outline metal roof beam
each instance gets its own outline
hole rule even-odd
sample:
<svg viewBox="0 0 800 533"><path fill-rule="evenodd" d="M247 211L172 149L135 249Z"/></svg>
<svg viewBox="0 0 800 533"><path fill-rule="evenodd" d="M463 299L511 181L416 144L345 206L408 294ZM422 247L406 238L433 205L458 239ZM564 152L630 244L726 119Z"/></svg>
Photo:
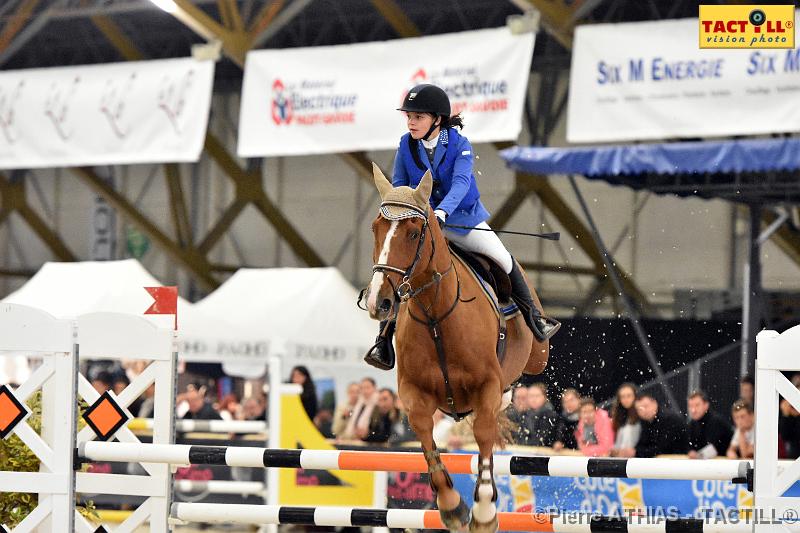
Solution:
<svg viewBox="0 0 800 533"><path fill-rule="evenodd" d="M285 4L285 0L273 0L266 3L258 14L253 20L248 29L248 30L252 36L256 36L262 31L266 29L272 22L281 10Z"/></svg>
<svg viewBox="0 0 800 533"><path fill-rule="evenodd" d="M230 30L215 20L199 7L189 0L172 0L176 7L172 15L202 37L208 41L220 40L225 55L240 67L244 68L245 55L249 48L249 34L243 31Z"/></svg>
<svg viewBox="0 0 800 533"><path fill-rule="evenodd" d="M404 38L417 37L422 34L416 25L398 5L394 0L370 0L373 6L390 25L400 37Z"/></svg>
<svg viewBox="0 0 800 533"><path fill-rule="evenodd" d="M594 8L601 4L603 0L578 0L570 2L563 0L508 0L524 12L534 9L540 11L542 24L545 30L551 35L563 46L568 50L572 48L574 28L577 22L588 15Z"/></svg>
<svg viewBox="0 0 800 533"><path fill-rule="evenodd" d="M294 0L278 13L274 17L271 21L266 21L266 26L262 23L251 31L249 45L250 49L258 48L279 32L286 26L308 6L314 0Z"/></svg>
<svg viewBox="0 0 800 533"><path fill-rule="evenodd" d="M70 169L79 179L93 191L105 199L117 212L151 239L170 257L189 272L208 290L213 290L219 286L219 281L211 274L212 268L205 257L192 248L183 249L175 242L170 239L157 225L144 215L129 201L100 177L90 167L76 167Z"/></svg>
<svg viewBox="0 0 800 533"><path fill-rule="evenodd" d="M146 59L145 56L134 43L110 17L99 15L94 15L90 17L92 22L98 29L127 61L140 61Z"/></svg>
<svg viewBox="0 0 800 533"><path fill-rule="evenodd" d="M47 224L38 213L27 203L24 179L12 181L0 173L0 224L13 212L17 213L37 235L56 257L62 261L75 261L76 257L66 245L58 234L52 229Z"/></svg>
<svg viewBox="0 0 800 533"><path fill-rule="evenodd" d="M317 267L326 265L322 259L293 226L274 203L268 197L263 187L260 173L249 172L242 168L228 152L220 141L210 133L206 133L205 150L209 155L236 185L236 198L252 203L256 207L287 243L297 256L303 260L308 266Z"/></svg>
<svg viewBox="0 0 800 533"><path fill-rule="evenodd" d="M8 20L0 33L0 52L5 51L11 44L14 38L22 29L31 17L40 0L23 0L13 15Z"/></svg>

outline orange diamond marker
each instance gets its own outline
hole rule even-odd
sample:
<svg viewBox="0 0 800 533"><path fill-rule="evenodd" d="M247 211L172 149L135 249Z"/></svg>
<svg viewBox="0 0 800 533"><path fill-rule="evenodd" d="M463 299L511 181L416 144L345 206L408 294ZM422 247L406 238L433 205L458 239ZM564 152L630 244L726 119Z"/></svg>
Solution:
<svg viewBox="0 0 800 533"><path fill-rule="evenodd" d="M109 392L104 392L97 401L84 412L83 418L96 434L99 440L108 440L123 426L127 423L130 418L110 395Z"/></svg>
<svg viewBox="0 0 800 533"><path fill-rule="evenodd" d="M29 412L28 408L18 400L10 389L5 384L0 387L0 439L4 439L11 434L18 423L25 419Z"/></svg>

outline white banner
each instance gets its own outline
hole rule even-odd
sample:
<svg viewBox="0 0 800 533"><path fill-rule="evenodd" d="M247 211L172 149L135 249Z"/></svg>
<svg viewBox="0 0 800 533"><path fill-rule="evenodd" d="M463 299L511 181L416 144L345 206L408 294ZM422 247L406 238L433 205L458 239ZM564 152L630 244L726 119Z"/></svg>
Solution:
<svg viewBox="0 0 800 533"><path fill-rule="evenodd" d="M534 34L512 35L506 27L427 37L350 45L255 51L247 54L241 109L238 154L243 157L313 154L396 148L400 137L406 130L404 117L396 111L409 88L419 83L434 83L444 88L450 97L454 113L462 112L466 124L465 135L473 142L515 140L519 133L533 50Z"/></svg>
<svg viewBox="0 0 800 533"><path fill-rule="evenodd" d="M569 100L567 138L571 142L598 142L689 137L704 137L792 132L800 130L800 50L752 49L698 49L699 23L697 18L636 23L587 25L576 28L572 60Z"/></svg>
<svg viewBox="0 0 800 533"><path fill-rule="evenodd" d="M30 168L197 161L204 143L213 82L214 64L210 61L199 62L190 58L0 72L0 168Z"/></svg>

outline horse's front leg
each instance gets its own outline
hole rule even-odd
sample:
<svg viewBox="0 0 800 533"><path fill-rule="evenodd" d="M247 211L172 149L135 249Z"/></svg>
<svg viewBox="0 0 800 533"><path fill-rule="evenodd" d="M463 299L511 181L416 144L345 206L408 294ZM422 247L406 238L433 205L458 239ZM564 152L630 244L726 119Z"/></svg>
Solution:
<svg viewBox="0 0 800 533"><path fill-rule="evenodd" d="M409 402L404 401L409 407L408 418L410 424L421 444L427 464L431 486L436 495L437 506L444 525L451 530L457 530L463 528L469 522L469 510L458 492L454 489L452 480L441 460L432 435L433 425L433 414L436 408L435 398L415 390L412 394L414 399Z"/></svg>
<svg viewBox="0 0 800 533"><path fill-rule="evenodd" d="M477 533L492 533L497 530L498 526L497 512L495 503L497 499L497 492L493 477L493 448L498 439L498 425L497 418L501 402L501 391L499 383L490 383L483 387L477 405L473 427L474 436L479 447L479 464L474 496L474 503L470 525L470 531Z"/></svg>

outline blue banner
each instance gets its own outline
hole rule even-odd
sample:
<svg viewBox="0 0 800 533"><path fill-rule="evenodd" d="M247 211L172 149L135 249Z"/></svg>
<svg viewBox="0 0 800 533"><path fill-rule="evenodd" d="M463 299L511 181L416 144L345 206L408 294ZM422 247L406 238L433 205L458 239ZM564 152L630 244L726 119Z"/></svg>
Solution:
<svg viewBox="0 0 800 533"><path fill-rule="evenodd" d="M739 516L742 511L753 507L753 495L744 484L735 484L729 481L695 480L588 478L544 477L536 476L494 476L498 492L497 507L499 511L518 512L575 512L622 516L631 513L670 517L692 517L699 518ZM470 507L473 503L473 494L477 475L453 475L454 485ZM787 491L783 496L800 496L800 481ZM506 456L511 453L495 452Z"/></svg>

